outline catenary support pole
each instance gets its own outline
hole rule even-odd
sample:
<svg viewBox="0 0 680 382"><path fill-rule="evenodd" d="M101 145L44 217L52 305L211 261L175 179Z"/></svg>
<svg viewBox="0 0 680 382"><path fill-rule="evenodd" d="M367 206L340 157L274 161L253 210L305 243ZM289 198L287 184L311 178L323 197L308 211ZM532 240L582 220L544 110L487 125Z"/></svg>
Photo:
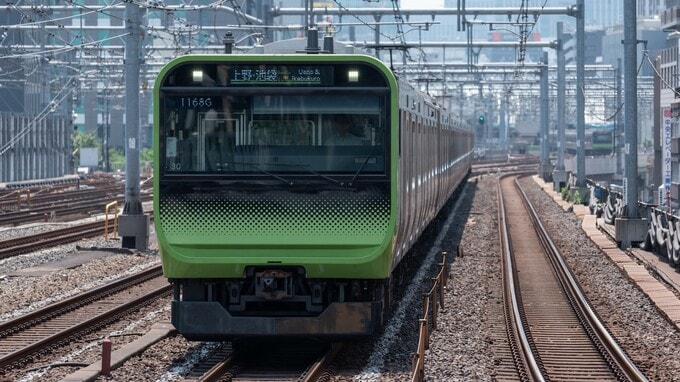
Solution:
<svg viewBox="0 0 680 382"><path fill-rule="evenodd" d="M553 175L554 190L560 192L562 188L566 186L566 182L567 178L566 174L564 161L565 157L564 153L566 141L565 134L566 122L565 124L566 108L566 62L564 50L564 27L562 22L557 22L557 38L559 43L556 51L557 61L557 124L556 128L557 132L557 140L556 144L557 150L557 161Z"/></svg>
<svg viewBox="0 0 680 382"><path fill-rule="evenodd" d="M549 99L548 78L549 74L548 65L548 51L543 51L543 65L541 69L540 94L541 92L540 114L541 122L541 171L540 175L544 181L551 181L552 175L552 166L550 162L549 133Z"/></svg>
<svg viewBox="0 0 680 382"><path fill-rule="evenodd" d="M585 161L585 72L584 68L585 56L585 47L584 0L578 0L577 4L578 10L576 17L576 69L577 74L576 97L577 111L576 109L577 125L577 139L576 143L577 149L577 187L582 188L586 186Z"/></svg>
<svg viewBox="0 0 680 382"><path fill-rule="evenodd" d="M616 239L622 249L626 249L644 240L647 232L647 219L641 218L638 211L638 186L637 129L637 46L637 27L636 0L624 0L624 38L623 42L624 48L624 124L625 138L624 151L625 155L623 185L623 200L626 206L623 216L615 218Z"/></svg>
<svg viewBox="0 0 680 382"><path fill-rule="evenodd" d="M624 201L627 205L626 218L638 218L637 198L638 194L637 179L638 162L637 157L637 44L637 25L636 0L624 0L624 73L625 77L624 92L624 100L625 114L624 118L625 138L624 150L625 154Z"/></svg>
<svg viewBox="0 0 680 382"><path fill-rule="evenodd" d="M127 248L134 248L140 250L146 250L148 245L148 216L144 215L140 192L140 112L139 108L141 52L142 31L141 24L141 11L138 4L131 2L126 4L125 21L127 35L125 51L125 110L125 152L126 156L125 205L119 221L119 234L122 239L122 247Z"/></svg>

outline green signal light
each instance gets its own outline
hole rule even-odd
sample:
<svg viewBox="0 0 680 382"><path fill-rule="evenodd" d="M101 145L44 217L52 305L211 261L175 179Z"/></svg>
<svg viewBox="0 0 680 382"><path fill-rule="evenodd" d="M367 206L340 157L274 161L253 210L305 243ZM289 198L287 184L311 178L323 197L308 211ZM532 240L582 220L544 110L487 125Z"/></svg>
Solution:
<svg viewBox="0 0 680 382"><path fill-rule="evenodd" d="M478 120L480 124L484 124L485 122L485 116L481 115Z"/></svg>

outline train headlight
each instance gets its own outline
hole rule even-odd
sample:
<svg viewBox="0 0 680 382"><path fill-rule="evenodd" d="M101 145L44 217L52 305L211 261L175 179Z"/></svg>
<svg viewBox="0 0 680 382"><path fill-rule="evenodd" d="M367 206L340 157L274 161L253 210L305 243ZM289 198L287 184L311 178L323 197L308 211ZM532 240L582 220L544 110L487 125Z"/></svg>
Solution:
<svg viewBox="0 0 680 382"><path fill-rule="evenodd" d="M199 69L192 71L192 78L194 82L202 82L203 80L203 71Z"/></svg>
<svg viewBox="0 0 680 382"><path fill-rule="evenodd" d="M348 81L351 82L358 82L359 80L359 71L354 69L350 69L348 72Z"/></svg>

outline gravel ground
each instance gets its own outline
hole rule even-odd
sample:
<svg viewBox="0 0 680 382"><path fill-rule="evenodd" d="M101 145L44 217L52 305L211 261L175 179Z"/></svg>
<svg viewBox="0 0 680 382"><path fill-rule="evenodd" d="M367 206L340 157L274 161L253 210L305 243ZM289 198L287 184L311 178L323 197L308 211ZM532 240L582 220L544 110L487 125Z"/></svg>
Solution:
<svg viewBox="0 0 680 382"><path fill-rule="evenodd" d="M490 335L496 331L497 321L503 319L501 281L499 276L500 268L500 248L498 232L497 199L497 176L484 176L469 190L471 203L469 214L460 214L455 225L463 230L460 245L464 256L456 258L451 265L445 298L445 309L439 317L438 329L432 333L425 363L426 377L427 381L490 381L495 379L495 365L500 357L494 350L495 343ZM455 234L450 238L455 240Z"/></svg>
<svg viewBox="0 0 680 382"><path fill-rule="evenodd" d="M334 365L336 374L332 381L404 381L410 379L411 365L418 338L417 322L422 313L422 294L429 290L429 278L436 274L441 251L449 252L449 277L444 310L440 312L438 329L431 333L430 347L426 354L426 381L499 380L499 367L510 361L502 351L504 340L492 335L503 322L496 202L497 176L485 176L469 181L457 212L437 222L440 234L434 233L420 241L413 253L425 259L424 264L410 263L404 271L408 276L401 300L395 307L392 319L376 338L356 342L346 347ZM599 312L608 312L603 318L605 324L622 328L616 333L628 333L619 339L626 350L633 349L631 356L652 380L680 380L680 333L658 314L649 300L619 272L617 267L601 254L580 229L580 220L572 214L566 213L533 182L527 179L524 186L550 229L559 232L558 243L591 302ZM98 284L105 277L118 277L134 268L151 266L158 263L157 251L153 248L148 252L129 255L114 255L90 262L78 268L38 277L0 277L0 295L6 303L0 306L0 321L48 302L52 298L63 298L80 287L84 289ZM99 377L99 381L177 381L199 359L206 357L217 344L189 342L178 336L163 340L114 371L110 377ZM156 321L169 320L168 300L148 308L131 318L92 335L88 342L73 344L59 359L72 361L97 362L101 339L116 333L141 334ZM75 245L0 262L0 275L7 275L15 270L65 257L76 252ZM58 381L76 368L58 368L51 371L23 375L23 381ZM119 243L96 240L79 245L120 247ZM115 338L114 347L135 339L135 334ZM459 244L464 256L454 257Z"/></svg>
<svg viewBox="0 0 680 382"><path fill-rule="evenodd" d="M97 238L33 253L0 260L0 298L4 299L0 307L0 321L4 321L59 300L116 279L159 264L160 260L156 248L151 248L147 251L128 254L114 254L91 261L73 269L64 269L38 276L12 276L15 271L62 260L79 253L83 250L111 248L121 249L120 240L107 240ZM13 229L11 234L16 235L35 234L44 231L46 227L29 227L23 230ZM10 231L3 231L4 236L9 237Z"/></svg>
<svg viewBox="0 0 680 382"><path fill-rule="evenodd" d="M445 299L446 309L440 317L440 328L431 335L430 349L427 353L426 374L428 381L497 380L500 364L511 361L495 347L496 343L489 335L500 322L494 318L502 317L499 271L500 267L496 207L496 177L481 178L476 189L471 211L461 241L465 256L455 260L451 267L449 289ZM680 381L680 333L656 309L649 299L620 272L619 268L594 245L581 229L581 220L572 213L567 213L530 178L521 183L537 209L595 310L599 312L605 325L611 328L620 344L651 381Z"/></svg>
<svg viewBox="0 0 680 382"><path fill-rule="evenodd" d="M532 179L524 179L522 184L563 255L585 294L605 325L611 330L621 346L651 381L680 381L680 331L662 316L648 297L644 294L621 273L616 265L594 245L581 229L581 220L572 213L565 213Z"/></svg>
<svg viewBox="0 0 680 382"><path fill-rule="evenodd" d="M127 254L116 253L93 260L71 269L64 269L35 276L22 276L15 274L18 270L52 263L86 251L110 248L118 250L122 247L120 241L114 239L106 240L99 237L38 252L0 260L0 298L3 302L0 306L0 322L6 321L18 316L119 278L132 274L160 263L157 249L152 241L148 250L143 252L135 251ZM114 350L137 338L141 334L146 333L155 322L169 320L169 299L165 299L141 310L128 318L117 322L99 331L87 335L84 339L61 348L57 354L49 354L36 357L30 367L35 367L73 362L90 364L99 360L101 355L101 341L106 338L111 338ZM77 368L65 366L42 368L28 372L12 372L0 375L0 380L37 381L58 381ZM14 237L37 234L52 229L64 227L65 223L53 224L30 225L0 229L0 240Z"/></svg>

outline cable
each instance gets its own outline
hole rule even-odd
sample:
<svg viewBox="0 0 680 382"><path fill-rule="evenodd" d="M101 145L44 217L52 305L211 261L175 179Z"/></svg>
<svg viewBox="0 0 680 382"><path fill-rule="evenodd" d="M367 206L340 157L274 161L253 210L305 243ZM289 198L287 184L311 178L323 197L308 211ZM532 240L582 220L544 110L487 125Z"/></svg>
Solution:
<svg viewBox="0 0 680 382"><path fill-rule="evenodd" d="M658 72L656 67L652 61L648 54L646 51L643 53L655 74L659 77L660 80L667 89L672 90L676 98L680 96L680 92L676 91L674 87L666 81L666 80L662 75L662 74Z"/></svg>
<svg viewBox="0 0 680 382"><path fill-rule="evenodd" d="M374 31L378 33L382 36L393 42L396 42L397 37L392 37L387 35L380 31L375 27L367 23L358 16L356 15L347 8L342 5L339 1L340 0L333 0L334 3L342 10L346 12L351 16L353 17L365 26Z"/></svg>
<svg viewBox="0 0 680 382"><path fill-rule="evenodd" d="M622 102L618 107L614 114L613 114L608 117L601 117L592 112L589 112L589 115L600 121L607 122L612 121L623 109L625 102ZM636 75L639 76L642 67L644 63L648 61L651 63L647 51L643 51L643 56L637 69ZM580 87L580 90L584 98L587 99L584 89ZM656 68L652 65L653 70L656 72ZM663 82L663 79L660 75L660 77Z"/></svg>
<svg viewBox="0 0 680 382"><path fill-rule="evenodd" d="M45 108L25 127L15 135L11 137L9 141L0 147L0 156L4 155L8 151L13 147L13 145L30 132L36 125L44 120L52 111L57 106L73 93L75 86L70 86L73 79L70 79L66 84Z"/></svg>

